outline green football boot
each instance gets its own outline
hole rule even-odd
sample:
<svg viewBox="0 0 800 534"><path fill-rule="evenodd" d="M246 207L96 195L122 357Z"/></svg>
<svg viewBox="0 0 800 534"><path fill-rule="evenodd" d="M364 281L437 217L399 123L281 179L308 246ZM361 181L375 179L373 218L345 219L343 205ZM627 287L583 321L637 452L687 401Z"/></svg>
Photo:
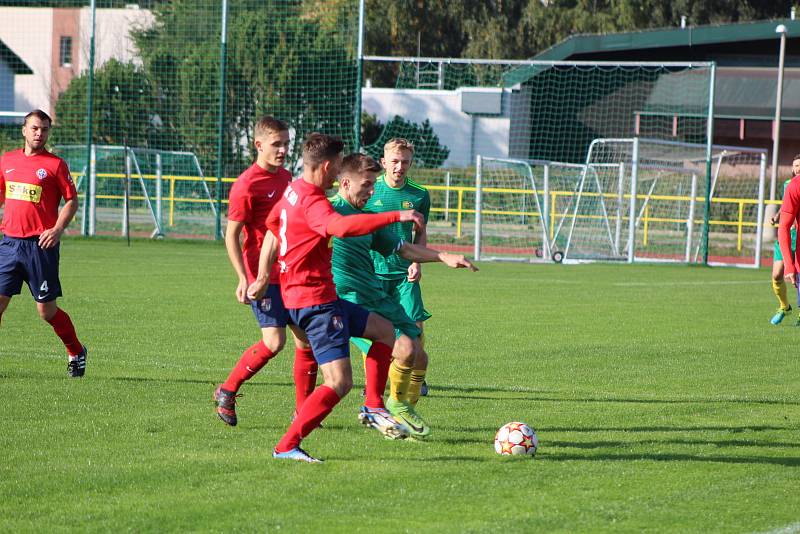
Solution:
<svg viewBox="0 0 800 534"><path fill-rule="evenodd" d="M429 436L431 431L429 426L408 402L396 400L390 397L388 397L385 403L387 409L398 422L408 428L410 433L410 437L420 440L425 439Z"/></svg>

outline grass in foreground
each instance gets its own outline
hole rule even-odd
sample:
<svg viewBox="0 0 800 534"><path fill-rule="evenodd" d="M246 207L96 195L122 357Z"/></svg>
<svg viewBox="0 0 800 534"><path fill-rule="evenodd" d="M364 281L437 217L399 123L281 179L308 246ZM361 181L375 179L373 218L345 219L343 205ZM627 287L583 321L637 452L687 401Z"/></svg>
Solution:
<svg viewBox="0 0 800 534"><path fill-rule="evenodd" d="M63 307L72 315L81 338L90 348L87 376L80 380L66 378L64 351L48 326L37 318L28 293L14 299L0 326L0 394L6 402L1 446L6 456L0 467L0 530L269 531L493 531L504 529L563 531L754 532L796 527L800 521L800 392L796 351L800 329L768 324L773 307L767 271L603 265L577 266L486 264L475 275L428 265L423 281L427 307L435 314L427 324L431 393L418 407L435 429L429 443L385 441L358 426L359 386L335 409L324 429L313 433L303 446L327 462L316 466L274 461L270 455L292 412L291 357L283 352L243 389L237 428L227 428L214 415L210 394L258 332L248 308L233 301L234 279L220 244L135 241L130 249L123 242L69 240L62 249ZM512 420L524 420L536 429L542 445L535 460L498 457L492 450L495 429ZM353 359L357 383L363 379L358 358Z"/></svg>

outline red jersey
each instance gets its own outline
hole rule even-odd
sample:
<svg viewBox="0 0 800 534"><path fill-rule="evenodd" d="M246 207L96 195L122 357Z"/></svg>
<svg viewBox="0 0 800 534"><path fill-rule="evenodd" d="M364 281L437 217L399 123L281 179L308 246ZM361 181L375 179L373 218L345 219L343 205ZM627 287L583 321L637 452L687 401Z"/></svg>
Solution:
<svg viewBox="0 0 800 534"><path fill-rule="evenodd" d="M792 227L796 226L800 227L800 175L793 177L785 189L783 201L780 210L781 213L785 213L791 216L792 220ZM791 235L789 230L782 231L779 226L778 234L778 238L780 249L784 259L784 268L786 273L800 272L800 265L798 264L797 257L793 257L791 251Z"/></svg>
<svg viewBox="0 0 800 534"><path fill-rule="evenodd" d="M228 220L244 223L242 251L248 283L252 283L257 276L260 252L267 227L266 222L269 213L282 196L284 191L293 178L285 168L279 168L274 173L266 171L255 162L239 176L231 188L229 195ZM269 283L274 284L279 283L279 270L276 263L271 270Z"/></svg>
<svg viewBox="0 0 800 534"><path fill-rule="evenodd" d="M77 193L66 162L62 159L48 152L26 156L23 149L8 152L0 158L0 203L5 202L3 218L0 228L6 236L22 238L36 236L55 226L58 216L59 205L62 198L66 200L76 198Z"/></svg>
<svg viewBox="0 0 800 534"><path fill-rule="evenodd" d="M278 260L275 264L280 266L280 281L282 297L286 308L300 308L332 302L338 298L333 281L331 266L332 247L327 231L327 224L332 220L343 216L336 213L325 195L324 190L299 178L285 189L283 196L271 212L267 220L267 228L277 236L280 244Z"/></svg>

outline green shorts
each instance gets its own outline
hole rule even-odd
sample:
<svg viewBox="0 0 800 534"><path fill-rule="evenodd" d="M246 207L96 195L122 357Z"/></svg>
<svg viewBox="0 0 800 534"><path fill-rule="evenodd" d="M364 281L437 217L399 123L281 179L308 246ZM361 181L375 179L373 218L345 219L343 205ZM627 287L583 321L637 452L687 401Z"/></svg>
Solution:
<svg viewBox="0 0 800 534"><path fill-rule="evenodd" d="M776 240L774 244L773 258L773 262L779 261L783 261L783 257L780 248L778 240ZM796 241L796 228L793 227L791 230L791 243L794 245ZM795 247L793 245L792 249L792 253L796 252L795 251Z"/></svg>
<svg viewBox="0 0 800 534"><path fill-rule="evenodd" d="M410 318L417 322L427 321L432 315L426 310L425 310L419 283L415 282L409 282L407 278L399 278L401 279L382 280L384 289L389 296L398 300L400 304Z"/></svg>
<svg viewBox="0 0 800 534"><path fill-rule="evenodd" d="M395 328L395 333L398 338L400 334L404 334L415 340L421 335L421 331L416 324L407 314L401 305L395 300L389 297L385 297L378 300L367 303L361 303L360 305L370 311L378 314L389 320Z"/></svg>

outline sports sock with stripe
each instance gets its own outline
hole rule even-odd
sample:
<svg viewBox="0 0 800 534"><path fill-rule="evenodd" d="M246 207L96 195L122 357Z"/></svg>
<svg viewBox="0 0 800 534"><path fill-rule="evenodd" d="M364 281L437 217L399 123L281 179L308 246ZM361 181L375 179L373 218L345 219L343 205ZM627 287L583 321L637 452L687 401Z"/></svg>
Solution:
<svg viewBox="0 0 800 534"><path fill-rule="evenodd" d="M275 448L277 452L286 452L294 448L317 427L332 410L340 400L338 395L332 388L320 384L306 400L292 423Z"/></svg>
<svg viewBox="0 0 800 534"><path fill-rule="evenodd" d="M245 350L226 381L222 384L221 388L233 392L237 392L243 383L253 377L275 354L260 340Z"/></svg>
<svg viewBox="0 0 800 534"><path fill-rule="evenodd" d="M401 365L395 358L390 365L389 371L390 395L394 400L403 401L407 400L412 373L412 367Z"/></svg>
<svg viewBox="0 0 800 534"><path fill-rule="evenodd" d="M77 338L74 326L68 314L59 308L57 308L55 313L52 318L46 321L52 326L57 336L61 339L65 346L69 355L74 356L82 352L83 346Z"/></svg>
<svg viewBox="0 0 800 534"><path fill-rule="evenodd" d="M410 375L410 381L407 401L411 404L415 406L420 398L422 385L425 380L426 373L426 369L413 369Z"/></svg>

